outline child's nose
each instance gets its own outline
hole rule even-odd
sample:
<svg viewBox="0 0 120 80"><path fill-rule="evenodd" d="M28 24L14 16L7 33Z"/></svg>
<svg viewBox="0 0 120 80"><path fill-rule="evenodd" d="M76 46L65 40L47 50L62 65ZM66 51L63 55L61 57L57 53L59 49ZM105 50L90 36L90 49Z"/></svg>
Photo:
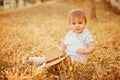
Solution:
<svg viewBox="0 0 120 80"><path fill-rule="evenodd" d="M74 25L77 27L79 27L79 24Z"/></svg>

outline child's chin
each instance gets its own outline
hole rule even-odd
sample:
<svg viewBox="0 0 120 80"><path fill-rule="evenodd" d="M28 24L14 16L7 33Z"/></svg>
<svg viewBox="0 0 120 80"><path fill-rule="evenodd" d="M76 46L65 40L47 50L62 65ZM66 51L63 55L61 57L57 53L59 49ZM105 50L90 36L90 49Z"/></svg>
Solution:
<svg viewBox="0 0 120 80"><path fill-rule="evenodd" d="M77 34L79 34L83 32L84 31L76 31Z"/></svg>

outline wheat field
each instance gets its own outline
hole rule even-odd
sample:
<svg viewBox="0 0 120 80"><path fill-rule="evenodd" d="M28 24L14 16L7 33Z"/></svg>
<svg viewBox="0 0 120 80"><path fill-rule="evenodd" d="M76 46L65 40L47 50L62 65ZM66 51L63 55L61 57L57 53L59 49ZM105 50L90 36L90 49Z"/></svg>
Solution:
<svg viewBox="0 0 120 80"><path fill-rule="evenodd" d="M101 9L101 7L104 7L101 2L95 4L99 4L95 7L97 8L97 13L98 21L90 20L89 15L90 11L88 7L85 7L85 3L89 5L87 0L79 4L77 2L76 4L68 3L57 2L57 0L54 2L47 2L40 6L34 6L31 8L26 8L12 11L4 13L0 13L0 80L119 80L120 78L120 30L120 22L119 24L120 19L120 15L118 15L105 9ZM41 57L42 56L44 51L50 48L55 46L59 46L60 43L64 38L66 34L69 30L70 29L69 27L67 15L68 11L75 8L83 8L87 14L88 18L87 28L90 30L93 35L96 45L96 49L94 53L90 54L85 64L84 65L78 62L75 62L67 66L65 66L62 62L49 68L41 73L37 70L37 64L30 63L28 60L28 57L33 56L37 56ZM35 75L36 73L40 73L39 74Z"/></svg>

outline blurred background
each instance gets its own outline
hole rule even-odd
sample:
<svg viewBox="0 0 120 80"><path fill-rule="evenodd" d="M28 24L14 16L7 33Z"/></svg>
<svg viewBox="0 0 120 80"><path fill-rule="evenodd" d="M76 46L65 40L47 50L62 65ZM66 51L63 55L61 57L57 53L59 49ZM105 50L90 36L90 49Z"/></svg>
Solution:
<svg viewBox="0 0 120 80"><path fill-rule="evenodd" d="M55 80L119 80L120 78L120 23L120 0L0 0L0 80ZM95 41L96 45L96 49L94 53L90 54L85 64L84 65L78 62L74 62L74 63L68 66L65 66L65 65L61 63L51 67L43 72L44 73L39 73L38 75L34 76L38 72L37 68L38 64L33 64L28 61L29 56L36 56L40 57L44 55L44 53L43 52L53 47L58 46L64 38L66 34L70 29L68 19L68 13L73 9L78 9L78 8L83 10L85 13L87 17L87 23L86 28L88 28L91 32ZM52 57L51 53L48 56ZM54 54L57 55L57 53Z"/></svg>

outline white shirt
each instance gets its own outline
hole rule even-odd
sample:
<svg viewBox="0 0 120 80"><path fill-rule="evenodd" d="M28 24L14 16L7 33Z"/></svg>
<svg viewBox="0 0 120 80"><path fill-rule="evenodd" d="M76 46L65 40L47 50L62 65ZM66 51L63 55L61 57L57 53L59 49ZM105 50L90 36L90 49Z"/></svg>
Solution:
<svg viewBox="0 0 120 80"><path fill-rule="evenodd" d="M93 41L93 39L89 31L87 30L89 29L85 29L82 33L78 34L74 33L73 31L69 31L65 38L64 43L66 45L67 45L66 53L70 56L72 61L76 60L76 59L80 61L82 63L84 63L85 59L87 56L86 54L77 54L76 51L77 50L81 48L86 49L87 47L87 45L88 43Z"/></svg>

